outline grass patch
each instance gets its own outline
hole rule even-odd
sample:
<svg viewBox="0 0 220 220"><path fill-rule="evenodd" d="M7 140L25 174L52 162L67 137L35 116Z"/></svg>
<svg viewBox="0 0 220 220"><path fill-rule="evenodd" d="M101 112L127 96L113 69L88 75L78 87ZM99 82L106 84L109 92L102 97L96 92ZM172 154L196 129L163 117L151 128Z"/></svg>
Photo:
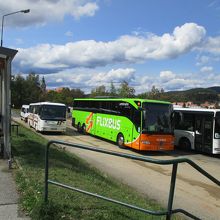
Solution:
<svg viewBox="0 0 220 220"><path fill-rule="evenodd" d="M106 219L110 220L121 219L139 220L140 219L165 219L165 217L161 217L149 215L130 209L95 198L65 189L60 188L49 184L49 202L45 205L43 201L44 185L44 156L47 140L28 129L20 126L19 136L12 135L12 145L13 153L19 164L20 169L15 169L16 182L21 196L20 203L23 210L33 219L47 220L66 219L102 220ZM68 152L53 146L50 150L50 162L49 178L59 182L93 192L125 202L133 204L151 210L162 210L162 208L154 202L141 196L129 187L114 180L104 175L79 158ZM183 219L177 216L172 219Z"/></svg>

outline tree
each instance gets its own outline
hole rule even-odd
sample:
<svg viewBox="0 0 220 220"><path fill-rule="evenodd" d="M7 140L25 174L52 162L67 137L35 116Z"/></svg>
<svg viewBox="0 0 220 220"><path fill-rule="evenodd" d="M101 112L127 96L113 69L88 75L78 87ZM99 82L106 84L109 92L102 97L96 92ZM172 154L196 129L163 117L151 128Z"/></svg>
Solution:
<svg viewBox="0 0 220 220"><path fill-rule="evenodd" d="M162 100L166 100L168 98L165 93L163 88L160 89L156 88L157 87L153 85L150 91L148 92L143 93L138 95L139 98L150 99Z"/></svg>
<svg viewBox="0 0 220 220"><path fill-rule="evenodd" d="M53 102L57 102L65 104L68 106L72 106L74 97L75 98L80 98L85 97L85 95L83 91L79 89L74 89L70 90L70 89L66 87L67 88L63 88L60 92L53 90L48 91L46 96L46 100Z"/></svg>
<svg viewBox="0 0 220 220"><path fill-rule="evenodd" d="M130 98L135 97L135 90L134 88L129 86L128 82L124 81L120 84L120 86L118 90L118 95L122 98Z"/></svg>
<svg viewBox="0 0 220 220"><path fill-rule="evenodd" d="M71 92L71 97L74 98L81 98L85 97L85 93L81 90L77 88L78 89L72 89Z"/></svg>
<svg viewBox="0 0 220 220"><path fill-rule="evenodd" d="M117 91L113 83L114 82L111 82L109 94L111 95L109 96L116 96L117 95Z"/></svg>
<svg viewBox="0 0 220 220"><path fill-rule="evenodd" d="M20 108L22 104L29 104L26 102L26 98L27 94L26 93L25 80L21 75L17 75L11 82L11 102L15 107Z"/></svg>
<svg viewBox="0 0 220 220"><path fill-rule="evenodd" d="M39 75L37 75L33 72L26 77L26 79L20 75L17 75L11 83L11 95L12 93L11 99L12 101L11 102L15 107L19 108L24 104L29 104L33 102L43 101L44 100L43 93L41 86L40 80L39 79ZM44 80L45 85L43 87L47 86Z"/></svg>
<svg viewBox="0 0 220 220"><path fill-rule="evenodd" d="M100 85L102 86L99 86L94 89L92 89L91 93L91 97L102 96L108 96L109 95L108 91L107 91L105 86L104 85Z"/></svg>
<svg viewBox="0 0 220 220"><path fill-rule="evenodd" d="M41 94L42 96L42 91L40 85L39 75L38 75L33 72L32 72L27 76L26 81L27 94L29 95L27 101L29 102L27 103L35 102L39 102L40 100Z"/></svg>
<svg viewBox="0 0 220 220"><path fill-rule="evenodd" d="M47 94L46 88L46 84L44 76L43 76L40 84L41 92L42 93L41 96L40 100L43 101L46 99L46 92Z"/></svg>

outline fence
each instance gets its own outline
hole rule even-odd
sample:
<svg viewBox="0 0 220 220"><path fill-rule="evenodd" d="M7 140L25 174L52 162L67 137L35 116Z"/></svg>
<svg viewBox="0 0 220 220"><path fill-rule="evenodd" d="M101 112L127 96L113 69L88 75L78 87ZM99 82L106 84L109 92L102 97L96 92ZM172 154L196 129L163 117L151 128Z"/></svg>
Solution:
<svg viewBox="0 0 220 220"><path fill-rule="evenodd" d="M99 148L82 145L73 143L64 142L62 141L52 140L47 143L45 154L45 190L44 199L46 203L48 200L48 185L49 183L57 186L75 191L91 196L108 201L114 203L133 209L149 214L159 216L166 216L166 220L170 220L172 215L177 213L181 213L196 220L200 219L187 211L183 209L173 209L173 202L175 187L176 179L178 164L181 163L187 163L220 187L220 181L218 180L203 169L192 161L186 158L181 158L169 160L158 160L141 156L139 156L112 151ZM127 158L134 160L146 162L161 165L173 165L172 169L169 194L167 206L167 211L154 211L148 210L129 204L100 195L77 188L70 186L48 179L49 175L49 167L48 163L49 159L49 148L53 144L58 144L81 149L107 154L120 157Z"/></svg>

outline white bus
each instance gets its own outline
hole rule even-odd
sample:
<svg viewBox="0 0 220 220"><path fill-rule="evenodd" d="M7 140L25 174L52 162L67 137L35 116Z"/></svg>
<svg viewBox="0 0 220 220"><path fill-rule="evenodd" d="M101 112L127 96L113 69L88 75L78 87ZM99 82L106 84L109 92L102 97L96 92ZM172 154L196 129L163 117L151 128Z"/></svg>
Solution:
<svg viewBox="0 0 220 220"><path fill-rule="evenodd" d="M65 132L66 130L66 105L60 103L44 102L40 102L38 103L31 103L29 106L29 111L28 122L29 126L34 128L37 131L43 132L46 131Z"/></svg>
<svg viewBox="0 0 220 220"><path fill-rule="evenodd" d="M25 120L23 121L27 122L29 113L29 105L22 105L20 114L21 120Z"/></svg>
<svg viewBox="0 0 220 220"><path fill-rule="evenodd" d="M190 149L201 152L205 152L211 154L220 154L220 109L209 109L179 108L175 107L174 110L175 114L174 118L175 128L174 132L175 136L175 145L182 149Z"/></svg>

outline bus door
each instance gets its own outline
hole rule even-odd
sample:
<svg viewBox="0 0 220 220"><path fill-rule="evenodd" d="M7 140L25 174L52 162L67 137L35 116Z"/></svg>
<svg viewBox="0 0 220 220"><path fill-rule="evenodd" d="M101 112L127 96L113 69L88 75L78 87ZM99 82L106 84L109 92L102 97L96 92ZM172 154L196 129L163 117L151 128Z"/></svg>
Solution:
<svg viewBox="0 0 220 220"><path fill-rule="evenodd" d="M140 136L142 127L141 126L141 111L139 110L134 110L133 117L133 126L132 130L131 139L132 144L131 146L132 148L140 150L140 140L141 142Z"/></svg>
<svg viewBox="0 0 220 220"><path fill-rule="evenodd" d="M195 149L202 152L206 152L208 153L212 152L212 148L213 124L213 115L196 115L195 120Z"/></svg>

